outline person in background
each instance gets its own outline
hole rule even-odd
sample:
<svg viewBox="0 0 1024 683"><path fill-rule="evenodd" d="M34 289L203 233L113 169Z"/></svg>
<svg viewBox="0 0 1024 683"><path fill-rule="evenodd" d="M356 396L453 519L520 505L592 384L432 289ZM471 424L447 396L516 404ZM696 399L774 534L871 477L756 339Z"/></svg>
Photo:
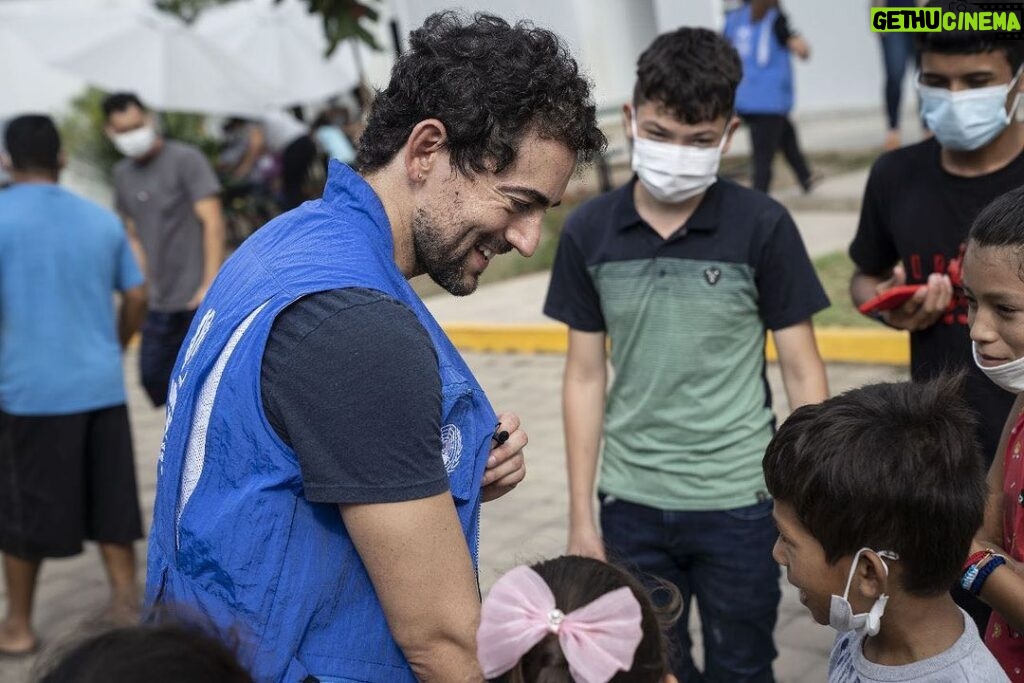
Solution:
<svg viewBox="0 0 1024 683"><path fill-rule="evenodd" d="M317 158L317 147L309 127L292 113L283 111L271 111L255 119L256 125L249 125L246 129L247 142L244 154L232 173L237 177L246 177L251 173L262 156L267 153L274 155L277 161L279 170L279 203L282 211L291 210L310 198L307 185L311 169Z"/></svg>
<svg viewBox="0 0 1024 683"><path fill-rule="evenodd" d="M355 149L344 131L344 124L336 124L329 118L327 112L323 112L315 119L312 125L313 135L326 160L335 159L347 165L352 165L356 157Z"/></svg>
<svg viewBox="0 0 1024 683"><path fill-rule="evenodd" d="M883 145L884 151L890 151L901 147L900 119L904 76L908 65L915 61L915 49L912 32L884 32L878 34L882 52L885 77L884 94L888 127ZM872 7L898 8L903 7L915 7L924 3L910 0L873 0Z"/></svg>
<svg viewBox="0 0 1024 683"><path fill-rule="evenodd" d="M33 652L39 644L31 622L37 576L43 560L81 554L83 540L98 541L111 586L113 613L126 618L138 613L134 541L143 537L122 366L122 350L139 327L145 311L146 295L142 276L121 223L114 214L61 188L56 182L63 163L57 129L47 116L29 115L13 119L6 128L4 164L14 183L0 195L0 449L0 540L6 586L7 615L0 623L0 655L21 655ZM120 312L116 314L114 294L121 293Z"/></svg>
<svg viewBox="0 0 1024 683"><path fill-rule="evenodd" d="M803 60L809 59L810 49L806 39L793 31L777 0L753 0L726 15L724 34L737 50L742 61L742 79L736 93L736 110L750 131L752 154L753 188L768 193L772 177L772 163L777 151L781 150L803 190L807 193L819 180L809 167L799 145L795 129L789 116L794 104L794 87L790 54L794 54Z"/></svg>
<svg viewBox="0 0 1024 683"><path fill-rule="evenodd" d="M143 327L140 355L140 373L142 385L154 406L163 406L166 402L172 368L195 312L214 279L224 258L225 230L218 180L210 164L200 150L193 146L164 138L158 129L155 115L133 93L115 93L106 98L102 105L106 121L105 132L119 152L126 157L113 168L113 182L116 208L123 218L133 248L147 278L149 310Z"/></svg>

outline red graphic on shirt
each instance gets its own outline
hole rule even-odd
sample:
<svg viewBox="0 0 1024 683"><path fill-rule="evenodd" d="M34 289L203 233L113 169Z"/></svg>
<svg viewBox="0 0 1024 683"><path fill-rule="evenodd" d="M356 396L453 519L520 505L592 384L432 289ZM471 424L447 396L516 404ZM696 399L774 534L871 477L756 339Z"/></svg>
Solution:
<svg viewBox="0 0 1024 683"><path fill-rule="evenodd" d="M939 273L948 275L954 289L952 298L946 312L940 321L948 326L956 324L966 326L968 322L968 303L963 289L962 270L962 262L966 244L962 243L959 248L957 256L947 262L945 254L936 253L931 256L931 269L928 274L933 273ZM907 260L909 275L908 280L912 283L922 283L927 281L927 275L922 267L926 258L919 254L910 254Z"/></svg>

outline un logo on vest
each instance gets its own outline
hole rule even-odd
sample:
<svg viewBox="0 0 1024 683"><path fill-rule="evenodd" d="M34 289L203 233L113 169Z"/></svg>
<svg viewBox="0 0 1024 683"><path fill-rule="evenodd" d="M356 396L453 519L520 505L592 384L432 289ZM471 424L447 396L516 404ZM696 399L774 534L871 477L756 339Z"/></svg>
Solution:
<svg viewBox="0 0 1024 683"><path fill-rule="evenodd" d="M720 278L722 273L720 269L716 267L712 267L704 270L703 272L705 280L712 286L716 285Z"/></svg>
<svg viewBox="0 0 1024 683"><path fill-rule="evenodd" d="M461 432L457 426L453 424L448 424L443 426L441 430L442 450L442 456L446 471L449 475L453 473L457 467L460 461L462 453L462 437Z"/></svg>

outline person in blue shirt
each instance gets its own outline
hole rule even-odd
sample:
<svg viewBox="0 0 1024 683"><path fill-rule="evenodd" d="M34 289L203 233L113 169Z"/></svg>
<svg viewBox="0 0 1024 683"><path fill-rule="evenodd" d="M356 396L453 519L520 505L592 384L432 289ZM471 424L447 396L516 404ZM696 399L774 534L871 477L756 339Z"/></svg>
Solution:
<svg viewBox="0 0 1024 683"><path fill-rule="evenodd" d="M33 114L13 119L5 130L6 164L14 184L0 193L0 435L0 538L7 592L7 616L0 624L0 655L30 654L38 645L31 623L34 590L41 559L79 554L84 539L98 541L111 584L113 608L125 614L137 609L133 542L142 536L122 366L122 350L139 327L145 311L144 282L120 220L112 213L57 186L61 140L51 119ZM115 321L114 292L121 292L120 317Z"/></svg>
<svg viewBox="0 0 1024 683"><path fill-rule="evenodd" d="M549 31L483 14L468 19L449 11L432 15L410 37L410 47L396 62L389 85L376 97L356 160L359 172L332 160L325 195L271 221L243 243L221 270L198 311L173 371L150 543L146 603L182 611L239 634L243 661L257 681L480 681L474 640L480 612L477 564L480 504L511 491L523 478L526 434L514 413L496 414L469 368L407 281L424 273L454 296L471 294L492 258L515 249L527 257L537 249L544 212L560 202L578 160L591 160L604 146L588 84L561 40Z"/></svg>

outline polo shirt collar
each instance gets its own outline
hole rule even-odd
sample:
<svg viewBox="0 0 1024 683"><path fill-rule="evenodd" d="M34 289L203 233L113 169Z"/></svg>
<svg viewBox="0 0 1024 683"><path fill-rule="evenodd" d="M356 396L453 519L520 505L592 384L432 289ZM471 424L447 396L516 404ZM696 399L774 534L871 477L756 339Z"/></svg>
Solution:
<svg viewBox="0 0 1024 683"><path fill-rule="evenodd" d="M719 186L723 181L720 177L715 183L708 188L704 197L694 212L686 222L687 232L694 231L701 231L710 232L716 230L719 224L722 192ZM645 223L638 212L633 198L634 186L639 179L634 175L630 182L616 190L617 196L611 210L611 224L620 231Z"/></svg>

